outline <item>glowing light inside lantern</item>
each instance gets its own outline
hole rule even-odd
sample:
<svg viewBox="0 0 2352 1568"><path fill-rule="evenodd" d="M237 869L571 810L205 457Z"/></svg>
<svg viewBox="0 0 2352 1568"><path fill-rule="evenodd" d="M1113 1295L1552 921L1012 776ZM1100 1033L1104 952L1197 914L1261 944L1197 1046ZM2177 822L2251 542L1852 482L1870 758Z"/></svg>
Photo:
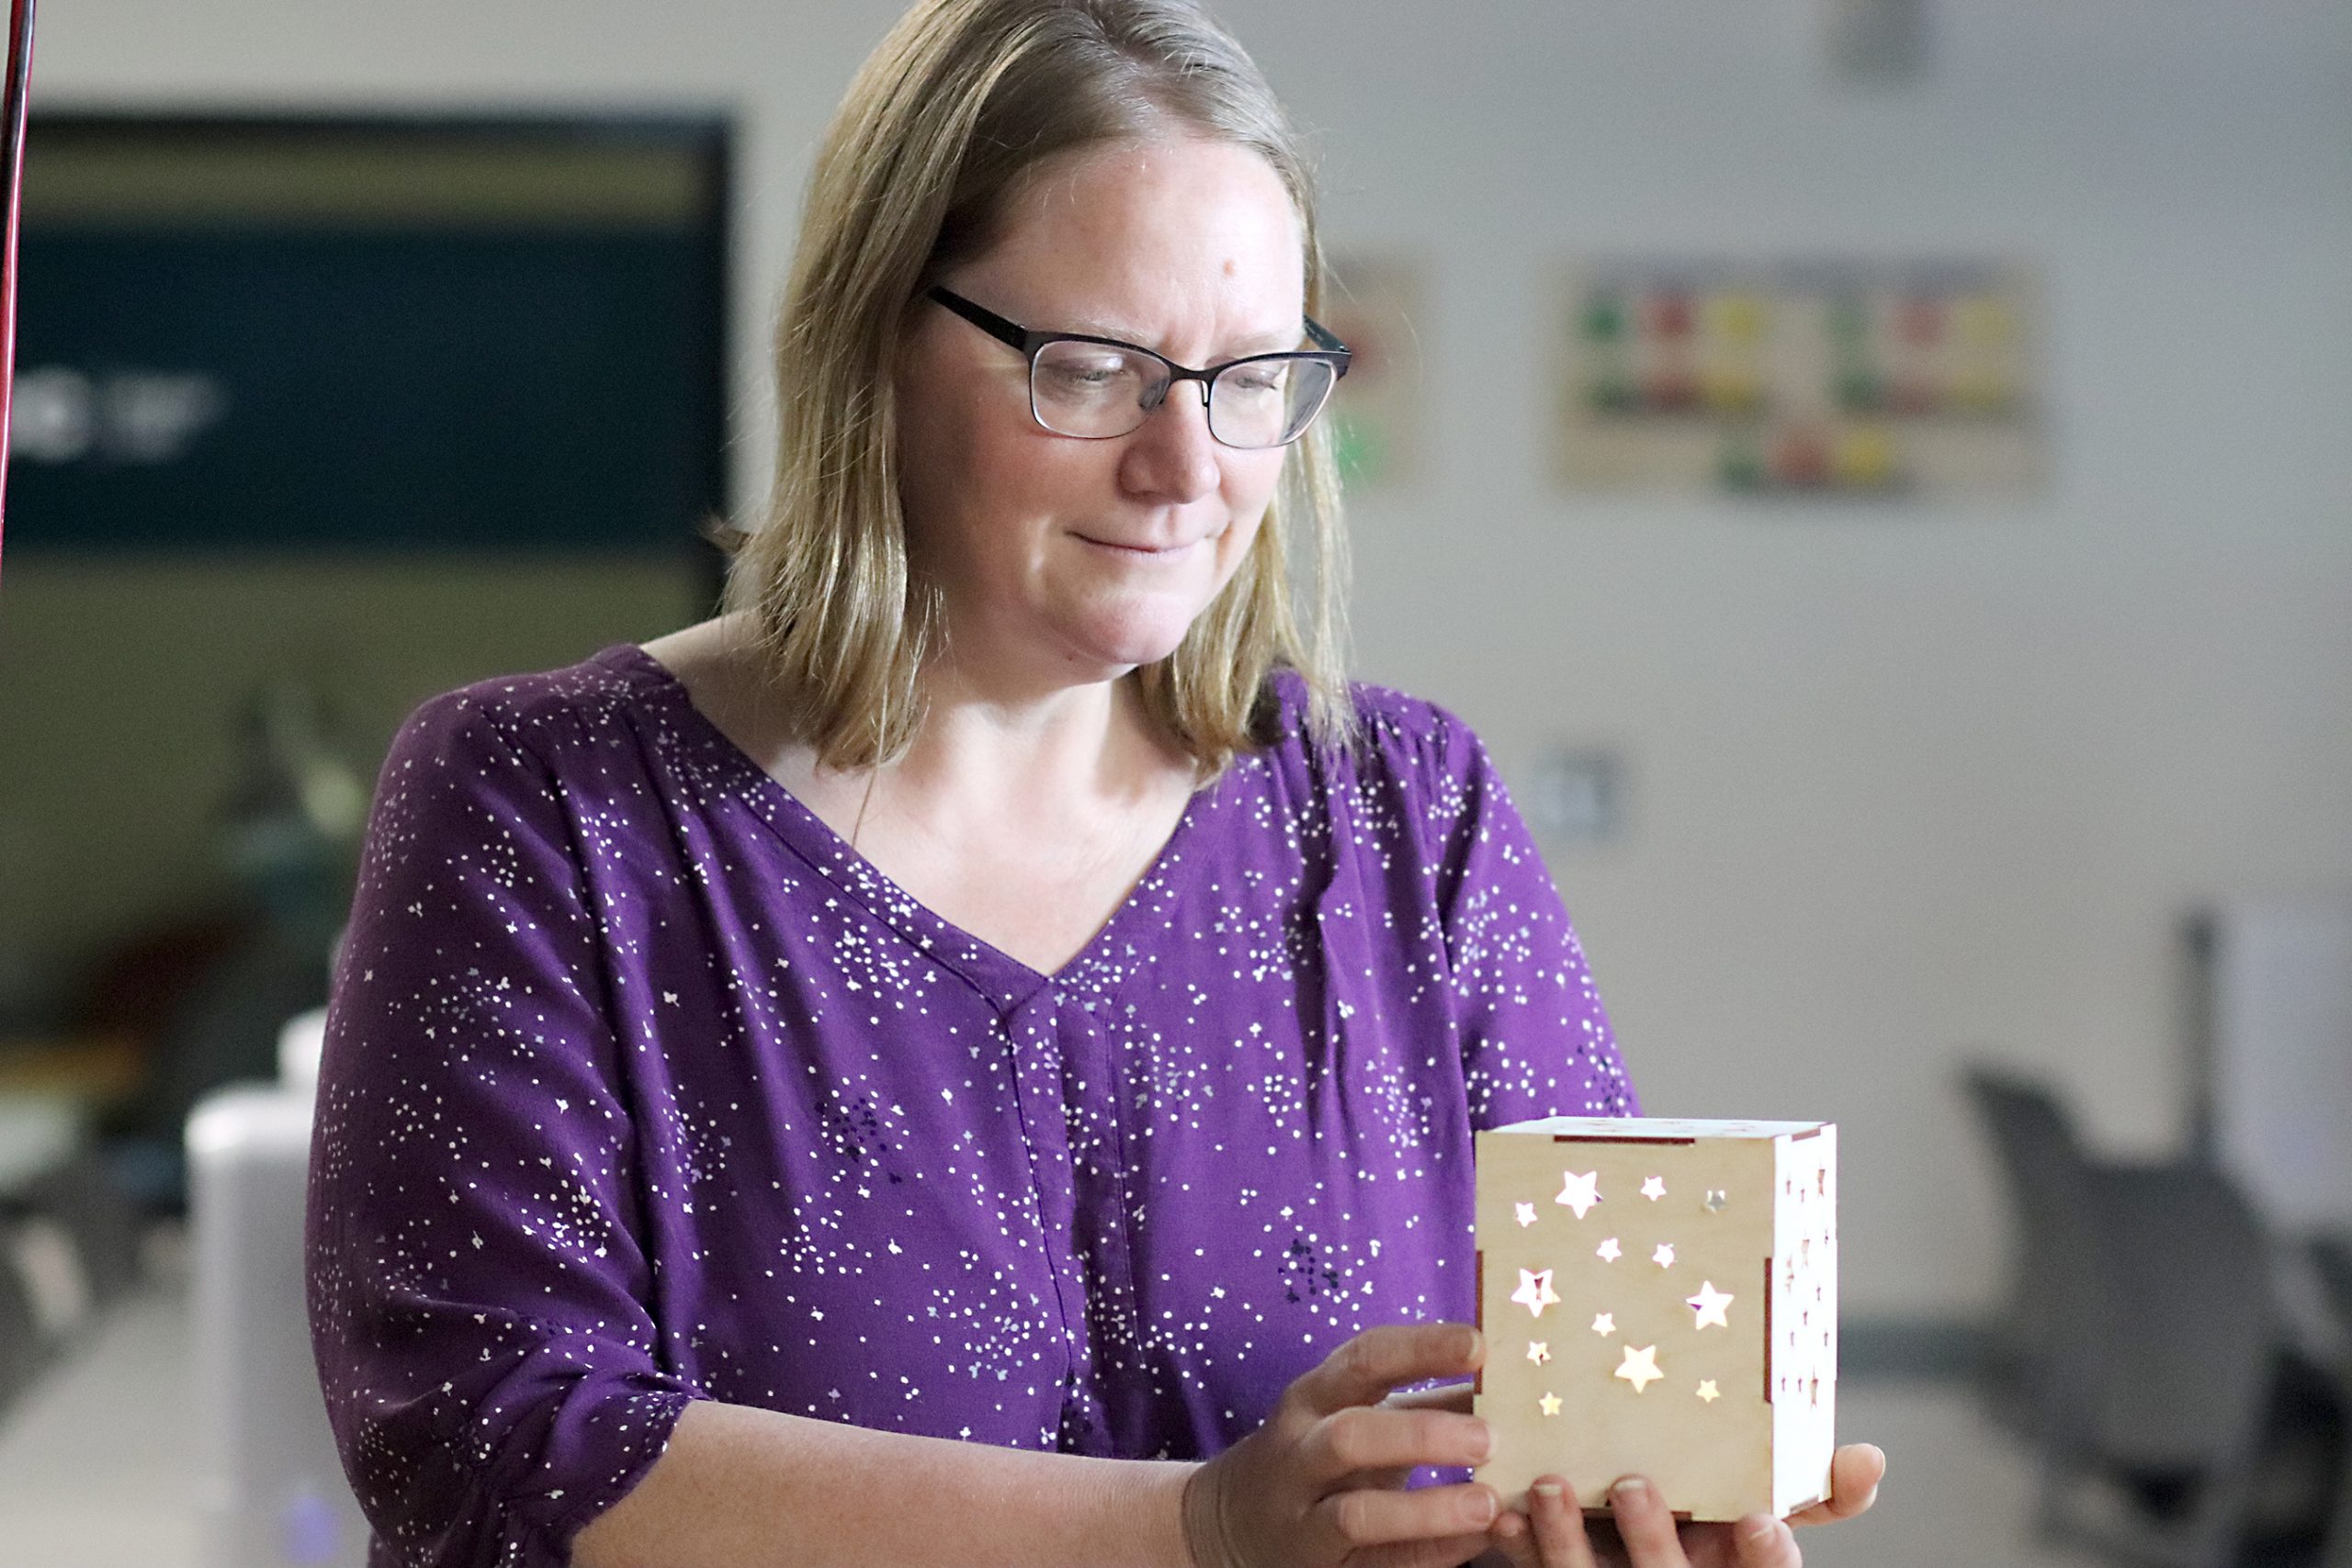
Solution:
<svg viewBox="0 0 2352 1568"><path fill-rule="evenodd" d="M1629 1346L1625 1348L1623 1360L1612 1376L1633 1383L1637 1393L1645 1392L1648 1382L1661 1379L1665 1375L1657 1365L1657 1346L1636 1348Z"/></svg>
<svg viewBox="0 0 2352 1568"><path fill-rule="evenodd" d="M1598 1192L1598 1171L1592 1171L1580 1174L1565 1172L1563 1190L1554 1199L1556 1203L1570 1207L1579 1221L1601 1201Z"/></svg>

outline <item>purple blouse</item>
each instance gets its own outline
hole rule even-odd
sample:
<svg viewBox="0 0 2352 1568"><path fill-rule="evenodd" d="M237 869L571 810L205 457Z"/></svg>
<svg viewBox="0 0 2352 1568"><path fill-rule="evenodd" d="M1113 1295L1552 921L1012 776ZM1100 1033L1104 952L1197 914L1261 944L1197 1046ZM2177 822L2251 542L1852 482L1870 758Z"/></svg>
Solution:
<svg viewBox="0 0 2352 1568"><path fill-rule="evenodd" d="M1363 741L1350 758L1309 747L1296 678L1280 677L1281 738L1196 794L1148 875L1073 961L1045 976L944 921L889 882L718 731L642 649L623 644L563 671L485 682L427 702L403 726L384 765L334 993L311 1168L308 1283L316 1358L345 1469L376 1532L373 1564L561 1565L576 1531L638 1482L688 1400L712 1398L886 1430L1111 1457L1204 1457L1255 1429L1290 1381L1374 1324L1473 1317L1473 1130L1551 1113L1634 1114L1635 1101L1573 930L1524 828L1475 735L1439 707L1360 686Z"/></svg>

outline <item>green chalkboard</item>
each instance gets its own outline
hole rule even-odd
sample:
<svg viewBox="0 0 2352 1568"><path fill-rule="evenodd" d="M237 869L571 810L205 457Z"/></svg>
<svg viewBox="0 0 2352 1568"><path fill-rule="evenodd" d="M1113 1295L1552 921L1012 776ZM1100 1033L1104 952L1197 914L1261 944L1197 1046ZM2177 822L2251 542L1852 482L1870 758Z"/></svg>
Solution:
<svg viewBox="0 0 2352 1568"><path fill-rule="evenodd" d="M10 443L10 550L637 550L685 546L724 499L725 129L673 121L611 124L77 120L51 126L36 118L28 141L16 425Z"/></svg>

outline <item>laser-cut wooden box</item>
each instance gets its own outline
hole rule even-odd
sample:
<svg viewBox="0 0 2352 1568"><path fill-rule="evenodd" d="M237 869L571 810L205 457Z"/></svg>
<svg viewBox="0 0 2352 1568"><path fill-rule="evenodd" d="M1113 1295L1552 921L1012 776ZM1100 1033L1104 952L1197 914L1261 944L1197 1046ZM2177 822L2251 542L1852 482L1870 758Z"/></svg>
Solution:
<svg viewBox="0 0 2352 1568"><path fill-rule="evenodd" d="M1695 1520L1731 1520L1758 1510L1784 1517L1826 1495L1833 1441L1837 1325L1836 1127L1820 1122L1557 1117L1476 1134L1480 1322L1488 1348L1474 1405L1494 1431L1493 1459L1476 1473L1511 1506L1524 1507L1529 1483L1549 1472L1567 1478L1586 1508L1600 1508L1617 1478L1641 1473L1659 1487L1670 1509Z"/></svg>

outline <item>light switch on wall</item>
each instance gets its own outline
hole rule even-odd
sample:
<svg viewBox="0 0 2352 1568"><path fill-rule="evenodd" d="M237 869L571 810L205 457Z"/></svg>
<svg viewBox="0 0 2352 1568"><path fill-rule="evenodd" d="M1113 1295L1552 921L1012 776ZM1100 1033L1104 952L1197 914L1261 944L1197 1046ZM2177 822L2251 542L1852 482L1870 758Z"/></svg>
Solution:
<svg viewBox="0 0 2352 1568"><path fill-rule="evenodd" d="M1916 82L1926 72L1929 44L1928 0L1819 0L1824 51L1833 78L1856 85L1894 85Z"/></svg>
<svg viewBox="0 0 2352 1568"><path fill-rule="evenodd" d="M1618 754L1607 749L1563 744L1549 748L1538 758L1521 804L1524 816L1539 839L1555 843L1598 843L1614 840L1623 829L1623 766Z"/></svg>

